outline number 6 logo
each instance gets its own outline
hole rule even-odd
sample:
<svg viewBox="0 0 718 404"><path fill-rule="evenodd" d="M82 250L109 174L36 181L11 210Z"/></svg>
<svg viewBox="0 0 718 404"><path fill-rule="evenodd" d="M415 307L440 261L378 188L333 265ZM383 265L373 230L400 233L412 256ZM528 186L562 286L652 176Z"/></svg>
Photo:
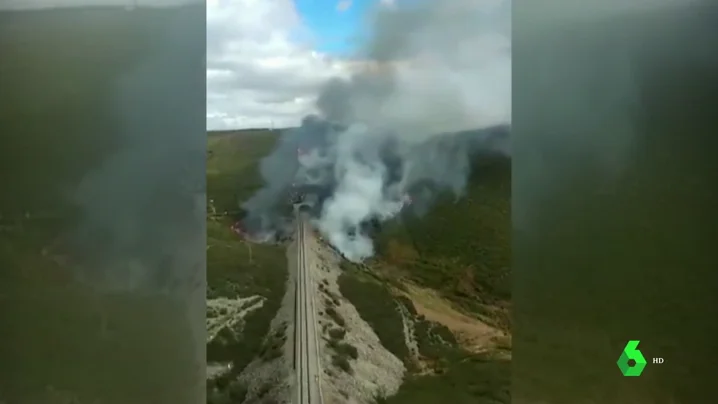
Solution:
<svg viewBox="0 0 718 404"><path fill-rule="evenodd" d="M624 376L640 376L645 367L647 362L641 352L637 347L640 341L638 340L630 340L626 345L622 353L617 362L619 368ZM633 360L633 364L629 362Z"/></svg>

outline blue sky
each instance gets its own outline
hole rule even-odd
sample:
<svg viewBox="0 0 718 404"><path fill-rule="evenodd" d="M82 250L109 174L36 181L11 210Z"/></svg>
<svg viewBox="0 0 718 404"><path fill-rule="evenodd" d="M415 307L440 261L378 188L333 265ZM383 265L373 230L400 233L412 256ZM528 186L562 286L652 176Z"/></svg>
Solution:
<svg viewBox="0 0 718 404"><path fill-rule="evenodd" d="M360 0L346 1L350 5L343 10L339 10L339 0L294 0L298 11L305 24L315 37L314 48L319 51L339 56L349 56L356 50L357 38L362 35L366 16L371 9L377 4L379 0Z"/></svg>

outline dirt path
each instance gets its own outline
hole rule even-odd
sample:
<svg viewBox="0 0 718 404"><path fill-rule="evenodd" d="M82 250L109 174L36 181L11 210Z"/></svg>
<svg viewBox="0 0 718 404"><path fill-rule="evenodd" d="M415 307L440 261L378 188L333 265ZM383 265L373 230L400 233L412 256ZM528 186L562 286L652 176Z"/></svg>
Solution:
<svg viewBox="0 0 718 404"><path fill-rule="evenodd" d="M412 300L418 314L423 315L427 320L442 324L449 328L455 335L458 341L467 349L473 352L483 352L493 348L500 339L507 338L507 334L501 330L485 323L478 319L463 313L454 308L450 302L440 296L434 291L410 284L406 284L407 292L403 293Z"/></svg>
<svg viewBox="0 0 718 404"><path fill-rule="evenodd" d="M237 333L241 333L241 326L244 322L246 315L263 306L265 298L259 295L250 297L233 299L223 297L206 300L207 312L207 342L212 341L221 330L225 329L236 330Z"/></svg>

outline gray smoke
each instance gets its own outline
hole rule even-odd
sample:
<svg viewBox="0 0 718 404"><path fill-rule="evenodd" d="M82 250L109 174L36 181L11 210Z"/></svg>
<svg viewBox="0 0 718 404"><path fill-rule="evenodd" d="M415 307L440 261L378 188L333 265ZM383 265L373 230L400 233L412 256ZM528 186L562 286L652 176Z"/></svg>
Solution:
<svg viewBox="0 0 718 404"><path fill-rule="evenodd" d="M427 207L437 192L449 190L460 198L465 188L474 152L491 148L509 153L507 127L511 121L511 94L510 1L480 1L442 2L427 5L378 10L374 16L373 37L364 50L363 60L371 60L348 79L336 78L325 84L317 98L318 115L305 118L300 127L282 134L276 149L260 163L266 186L242 206L248 213L245 223L252 232L266 232L288 228L287 215L281 212L294 191L308 196L315 218L315 225L329 242L351 260L359 261L374 255L373 243L364 225L368 222L389 220L409 205L420 211Z"/></svg>
<svg viewBox="0 0 718 404"><path fill-rule="evenodd" d="M204 85L203 66L203 42L198 32L186 28L185 24L195 24L196 8L189 7L174 11L175 16L165 21L164 35L158 35L143 59L116 82L114 106L117 116L117 136L121 143L119 150L82 179L72 196L84 216L72 238L72 243L83 258L85 270L78 274L88 282L108 290L155 293L187 291L188 285L204 278L204 184L205 140L203 136L202 100L197 97ZM188 89L196 92L187 95Z"/></svg>
<svg viewBox="0 0 718 404"><path fill-rule="evenodd" d="M203 7L188 7L163 11L154 16L142 53L136 56L108 90L107 105L97 109L107 113L109 135L116 142L114 152L84 177L69 193L81 216L78 223L62 241L62 250L71 257L76 277L101 296L119 296L139 303L149 296L153 302L169 302L187 321L177 327L182 333L178 339L191 350L194 367L187 368L189 372L204 372L206 338L205 309L205 155L206 151L205 110L205 84ZM188 385L187 402L204 402L204 384L197 386Z"/></svg>

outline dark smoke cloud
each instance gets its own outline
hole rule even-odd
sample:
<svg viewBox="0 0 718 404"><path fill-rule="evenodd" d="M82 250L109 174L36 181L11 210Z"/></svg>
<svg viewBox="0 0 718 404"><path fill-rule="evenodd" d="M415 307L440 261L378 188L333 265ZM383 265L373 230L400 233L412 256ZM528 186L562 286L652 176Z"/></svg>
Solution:
<svg viewBox="0 0 718 404"><path fill-rule="evenodd" d="M170 11L173 16L156 21L167 26L156 29L165 34L156 37L141 62L117 82L114 95L117 124L117 137L121 139L122 148L83 178L71 196L82 212L82 220L69 237L68 245L78 262L76 275L101 293L122 294L126 296L163 296L171 300L186 317L190 335L178 336L193 343L196 369L203 369L205 361L206 328L205 321L205 156L206 144L204 96L205 80L204 55L204 27L196 17L205 15L202 7L188 7ZM205 398L202 386L193 390L197 397L187 397L191 402L202 402Z"/></svg>
<svg viewBox="0 0 718 404"><path fill-rule="evenodd" d="M365 50L365 57L373 63L347 79L334 79L326 83L317 98L318 115L306 117L299 128L283 133L276 149L262 161L261 172L267 185L242 206L249 213L246 222L252 232L266 234L290 224L281 213L293 190L311 195L315 216L315 225L329 241L349 259L361 260L374 255L373 243L361 226L368 221L383 221L392 218L410 203L421 211L426 209L436 192L451 191L460 197L465 189L473 154L487 148L509 153L507 128L511 120L510 2L467 1L463 2L439 2L429 5L377 11L373 24L374 35Z"/></svg>
<svg viewBox="0 0 718 404"><path fill-rule="evenodd" d="M74 244L86 261L86 270L81 274L87 281L111 290L156 293L186 287L190 279L203 277L204 247L204 173L205 149L203 121L196 116L203 111L202 102L193 94L184 94L187 88L202 89L204 77L197 74L202 68L203 45L201 38L192 37L182 24L188 20L193 23L192 8L186 8L166 28L165 37L157 38L145 59L117 82L115 107L119 118L119 134L123 142L120 150L83 178L72 197L82 210L83 218L73 237ZM177 88L177 82L186 82L189 77L197 81ZM194 66L189 62L194 57Z"/></svg>

